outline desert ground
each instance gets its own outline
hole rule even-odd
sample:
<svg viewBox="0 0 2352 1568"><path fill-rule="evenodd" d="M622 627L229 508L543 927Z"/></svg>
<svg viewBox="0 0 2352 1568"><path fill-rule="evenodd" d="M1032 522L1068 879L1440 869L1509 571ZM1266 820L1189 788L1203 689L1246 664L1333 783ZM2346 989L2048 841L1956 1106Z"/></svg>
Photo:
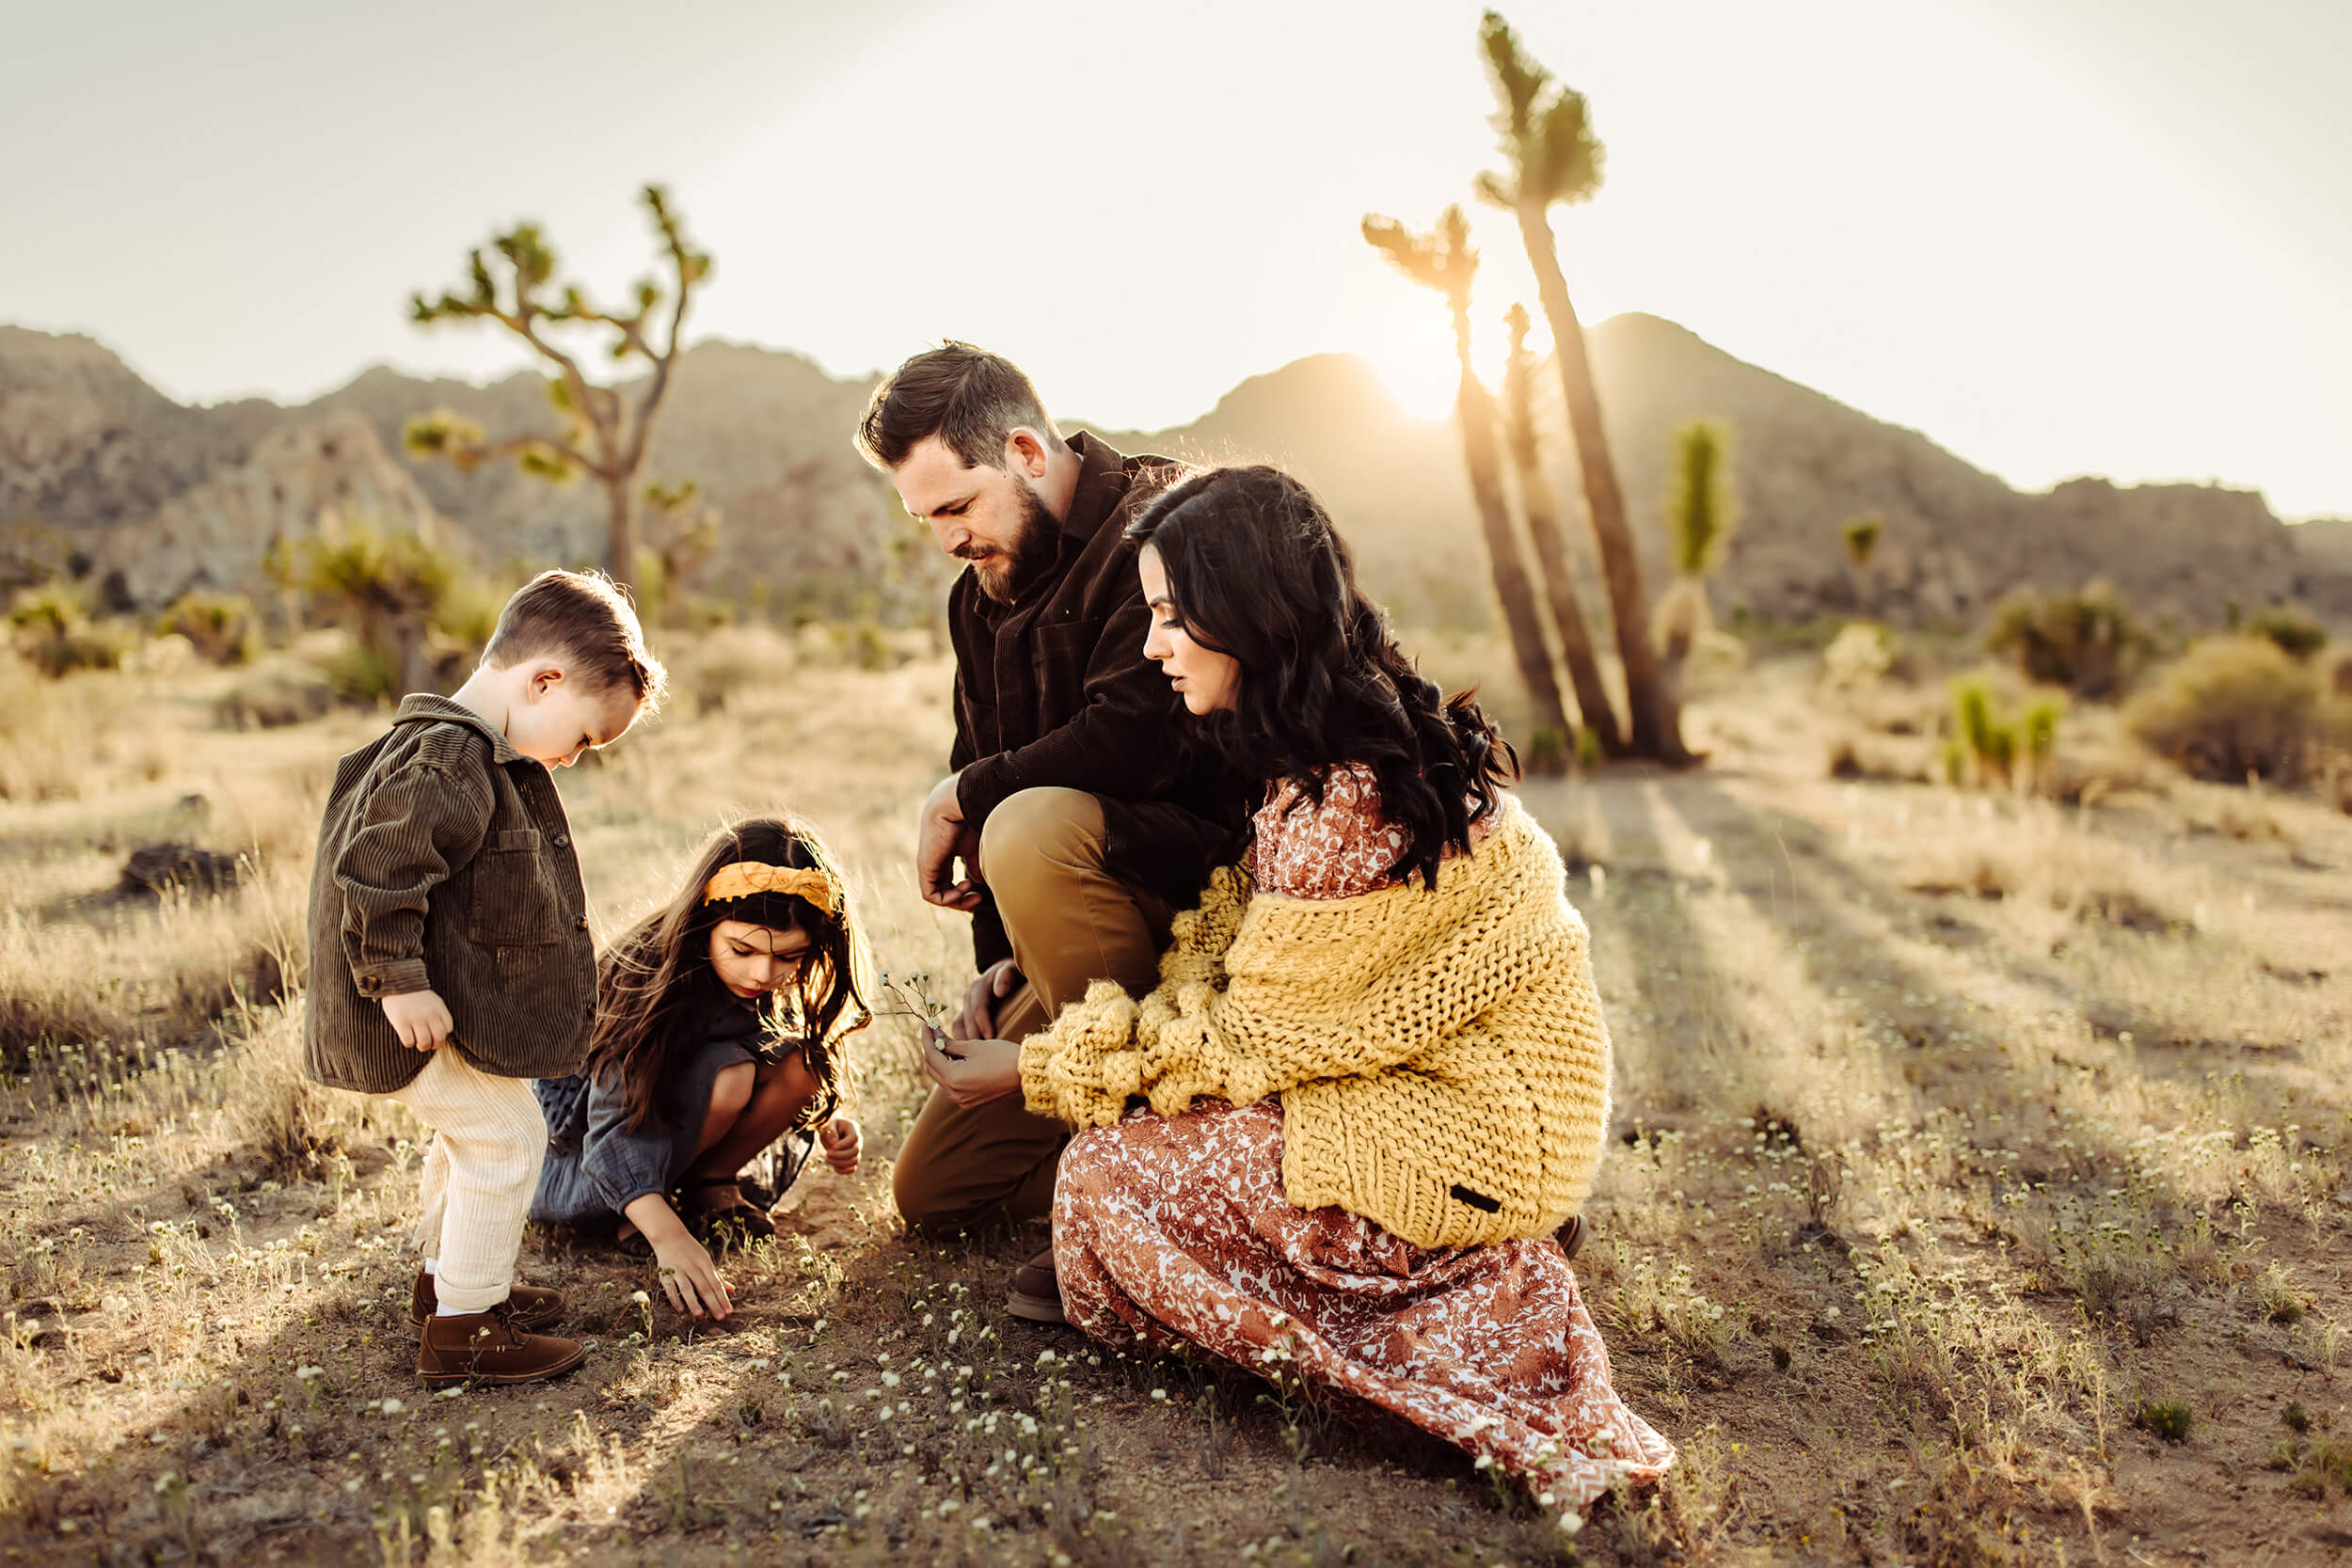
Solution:
<svg viewBox="0 0 2352 1568"><path fill-rule="evenodd" d="M921 1094L907 1035L890 1019L860 1037L861 1174L813 1171L787 1198L781 1236L729 1263L739 1311L723 1327L680 1321L641 1265L577 1235L531 1235L525 1277L566 1291L588 1362L552 1385L431 1394L413 1379L407 1239L421 1131L399 1111L307 1086L294 1074L310 841L333 760L383 722L358 711L267 729L224 725L221 702L254 673L188 666L0 683L0 1252L8 1286L0 1339L0 1561L34 1563L2309 1563L2352 1559L2352 819L2316 799L2198 784L2132 753L2102 712L2070 715L2059 751L2090 782L2053 797L1923 784L1944 688L1932 678L1831 691L1804 650L1708 678L1688 721L1706 766L1528 781L1523 795L1567 855L1615 1039L1614 1117L1578 1273L1627 1399L1681 1450L1661 1486L1597 1505L1571 1536L1529 1499L1409 1430L1362 1427L1240 1370L1136 1357L1002 1314L1003 1283L1038 1238L910 1241L889 1205L891 1158ZM946 753L950 667L919 644L857 668L811 642L726 631L672 646L679 691L661 719L562 779L599 927L608 933L666 892L693 844L726 814L788 806L813 817L845 858L883 966L954 995L971 972L962 923L918 901L907 864L914 809ZM232 886L124 887L135 850L173 842L236 856ZM1491 647L1452 641L1426 657L1449 681L1507 667Z"/></svg>

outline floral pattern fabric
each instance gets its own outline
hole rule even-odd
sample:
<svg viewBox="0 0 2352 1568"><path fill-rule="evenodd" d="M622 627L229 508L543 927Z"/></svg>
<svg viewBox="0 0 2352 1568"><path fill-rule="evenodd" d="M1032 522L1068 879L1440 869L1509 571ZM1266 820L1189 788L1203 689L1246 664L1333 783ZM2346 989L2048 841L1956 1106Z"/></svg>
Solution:
<svg viewBox="0 0 2352 1568"><path fill-rule="evenodd" d="M1351 897L1399 884L1391 869L1406 847L1406 833L1382 818L1376 776L1369 767L1359 763L1334 768L1327 777L1322 802L1299 804L1300 793L1295 784L1278 784L1253 817L1249 870L1260 890L1296 898L1329 899ZM1493 824L1491 816L1472 825L1471 844L1483 839Z"/></svg>
<svg viewBox="0 0 2352 1568"><path fill-rule="evenodd" d="M1071 1322L1104 1343L1164 1353L1189 1345L1237 1365L1279 1376L1330 1402L1368 1404L1406 1419L1520 1480L1554 1509L1579 1511L1607 1489L1654 1480L1673 1462L1673 1447L1615 1395L1608 1355L1566 1259L1550 1237L1441 1251L1419 1249L1340 1208L1300 1210L1287 1203L1281 1182L1282 1113L1275 1101L1240 1108L1204 1100L1193 1111L1168 1119L1140 1109L1114 1126L1080 1132L1062 1155L1053 1220L1061 1302Z"/></svg>
<svg viewBox="0 0 2352 1568"><path fill-rule="evenodd" d="M1525 1482L1552 1507L1579 1511L1607 1489L1652 1481L1673 1463L1674 1448L1614 1394L1607 1353L1562 1250L1550 1237L1468 1248L1419 1249L1366 1219L1335 1207L1301 1211L1288 1203L1282 1183L1283 1114L1277 1100L1239 1108L1208 1099L1172 1118L1140 1108L1114 1125L1079 1132L1062 1156L1054 1209L1055 1255L1063 1305L1071 1322L1104 1343L1165 1352L1187 1345L1244 1367L1277 1374L1329 1402L1375 1407L1413 1423ZM1371 769L1357 766L1333 770L1321 807L1287 812L1295 792L1281 785L1256 816L1251 869L1260 891L1302 898L1344 898L1389 886L1404 836L1381 819Z"/></svg>

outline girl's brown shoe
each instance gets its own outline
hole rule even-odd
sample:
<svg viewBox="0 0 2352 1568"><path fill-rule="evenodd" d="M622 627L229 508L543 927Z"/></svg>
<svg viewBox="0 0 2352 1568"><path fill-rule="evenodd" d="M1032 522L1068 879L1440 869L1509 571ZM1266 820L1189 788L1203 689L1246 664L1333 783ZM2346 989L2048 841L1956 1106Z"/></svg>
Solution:
<svg viewBox="0 0 2352 1568"><path fill-rule="evenodd" d="M548 1289L516 1285L511 1287L509 1300L515 1308L516 1326L526 1333L535 1333L554 1325L564 1315L566 1307L561 1292ZM409 1316L412 1326L421 1329L437 1310L438 1305L434 1276L420 1268L413 1287Z"/></svg>
<svg viewBox="0 0 2352 1568"><path fill-rule="evenodd" d="M584 1346L572 1338L526 1333L517 1324L517 1312L512 1302L502 1302L484 1313L430 1316L419 1339L418 1371L424 1384L436 1386L469 1382L489 1385L521 1384L555 1377L577 1368L584 1358Z"/></svg>

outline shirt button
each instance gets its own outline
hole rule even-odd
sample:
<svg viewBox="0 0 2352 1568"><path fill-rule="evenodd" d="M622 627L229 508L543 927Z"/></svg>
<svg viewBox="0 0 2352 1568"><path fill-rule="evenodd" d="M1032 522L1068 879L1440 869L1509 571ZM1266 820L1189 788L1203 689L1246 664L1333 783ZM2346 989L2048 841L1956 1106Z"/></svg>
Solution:
<svg viewBox="0 0 2352 1568"><path fill-rule="evenodd" d="M576 918L576 928L580 930L586 930L590 927L588 918L583 914Z"/></svg>
<svg viewBox="0 0 2352 1568"><path fill-rule="evenodd" d="M570 843L568 836L563 833L557 833L552 841L555 846L559 847L568 847Z"/></svg>

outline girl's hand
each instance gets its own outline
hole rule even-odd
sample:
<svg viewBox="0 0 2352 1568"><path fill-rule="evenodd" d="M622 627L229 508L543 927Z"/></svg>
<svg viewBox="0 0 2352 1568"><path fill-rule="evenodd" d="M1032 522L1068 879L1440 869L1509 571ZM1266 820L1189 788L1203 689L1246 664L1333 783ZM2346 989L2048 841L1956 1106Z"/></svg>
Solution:
<svg viewBox="0 0 2352 1568"><path fill-rule="evenodd" d="M857 1121L846 1116L835 1116L818 1131L818 1141L828 1164L835 1173L845 1176L853 1174L859 1166L862 1150L862 1131Z"/></svg>
<svg viewBox="0 0 2352 1568"><path fill-rule="evenodd" d="M692 1236L662 1194L647 1193L631 1201L622 1213L653 1248L660 1284L674 1308L691 1317L724 1320L732 1311L728 1290L708 1253Z"/></svg>
<svg viewBox="0 0 2352 1568"><path fill-rule="evenodd" d="M653 1241L658 1277L674 1308L693 1318L708 1317L722 1322L731 1314L729 1291L706 1248L682 1227L675 1233Z"/></svg>

